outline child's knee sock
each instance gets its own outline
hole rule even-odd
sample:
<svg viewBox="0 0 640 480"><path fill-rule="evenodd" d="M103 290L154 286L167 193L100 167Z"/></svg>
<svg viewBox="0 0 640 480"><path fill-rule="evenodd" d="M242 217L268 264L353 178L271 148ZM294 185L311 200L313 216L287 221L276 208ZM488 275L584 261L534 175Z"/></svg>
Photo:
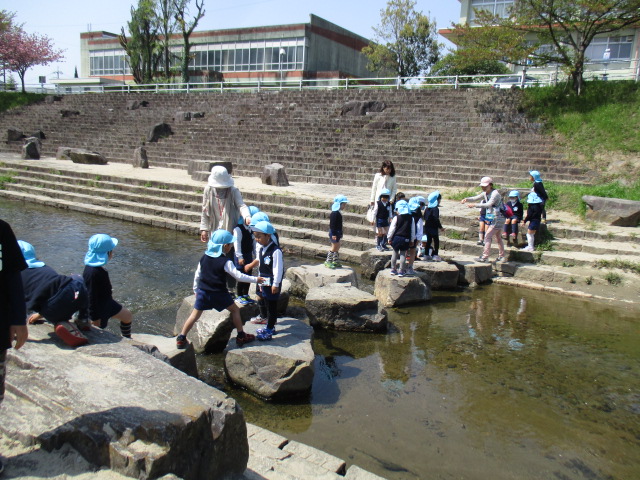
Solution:
<svg viewBox="0 0 640 480"><path fill-rule="evenodd" d="M399 267L400 271L404 271L406 267L406 252L400 254L400 265Z"/></svg>
<svg viewBox="0 0 640 480"><path fill-rule="evenodd" d="M518 223L514 223L513 225L512 223L512 229L511 234L516 236L517 238L518 232Z"/></svg>
<svg viewBox="0 0 640 480"><path fill-rule="evenodd" d="M132 327L131 323L126 324L121 322L120 325L121 334L122 336L127 338L131 338L131 331Z"/></svg>
<svg viewBox="0 0 640 480"><path fill-rule="evenodd" d="M337 263L338 261L339 263L339 252L334 252L333 262Z"/></svg>
<svg viewBox="0 0 640 480"><path fill-rule="evenodd" d="M508 235L510 232L511 228L511 224L507 223L505 223L503 229L504 233Z"/></svg>
<svg viewBox="0 0 640 480"><path fill-rule="evenodd" d="M267 319L268 314L266 301L263 297L258 300L258 306L260 314L260 318Z"/></svg>
<svg viewBox="0 0 640 480"><path fill-rule="evenodd" d="M267 300L267 310L268 312L266 317L268 321L267 328L274 329L277 322L277 318L278 312L277 313L278 305L278 300Z"/></svg>
<svg viewBox="0 0 640 480"><path fill-rule="evenodd" d="M530 234L528 233L526 234L527 238L528 247L533 249L534 248L534 244L535 234Z"/></svg>
<svg viewBox="0 0 640 480"><path fill-rule="evenodd" d="M333 252L331 251L329 251L327 255L326 262L331 264L333 256Z"/></svg>
<svg viewBox="0 0 640 480"><path fill-rule="evenodd" d="M485 234L484 231L480 230L479 229L478 234L479 241L484 241Z"/></svg>
<svg viewBox="0 0 640 480"><path fill-rule="evenodd" d="M383 242L383 237L381 236L377 236L377 246L382 246Z"/></svg>

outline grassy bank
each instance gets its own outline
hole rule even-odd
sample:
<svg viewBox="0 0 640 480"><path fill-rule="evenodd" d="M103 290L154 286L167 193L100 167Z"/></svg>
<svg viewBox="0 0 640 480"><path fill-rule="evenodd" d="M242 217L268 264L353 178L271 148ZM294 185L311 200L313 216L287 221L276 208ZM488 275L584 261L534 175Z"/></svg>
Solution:
<svg viewBox="0 0 640 480"><path fill-rule="evenodd" d="M30 93L12 92L0 92L0 112L8 110L12 108L39 102L45 98L45 94Z"/></svg>

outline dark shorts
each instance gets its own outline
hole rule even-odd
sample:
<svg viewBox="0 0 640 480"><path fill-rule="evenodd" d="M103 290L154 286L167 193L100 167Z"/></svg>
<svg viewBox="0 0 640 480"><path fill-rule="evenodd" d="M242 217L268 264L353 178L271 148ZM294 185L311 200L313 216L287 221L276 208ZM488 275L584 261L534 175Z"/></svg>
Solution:
<svg viewBox="0 0 640 480"><path fill-rule="evenodd" d="M56 323L69 320L75 312L80 312L80 316L87 317L86 309L88 308L88 294L84 283L81 276L73 275L71 281L63 287L43 305L38 313L45 317L49 322Z"/></svg>
<svg viewBox="0 0 640 480"><path fill-rule="evenodd" d="M486 219L484 214L483 214L479 216L479 221L481 222L485 222Z"/></svg>
<svg viewBox="0 0 640 480"><path fill-rule="evenodd" d="M376 223L376 227L380 228L389 227L390 224L388 219L385 219L377 218Z"/></svg>
<svg viewBox="0 0 640 480"><path fill-rule="evenodd" d="M100 320L100 328L106 328L107 325L110 318L118 314L123 309L122 305L117 302L113 299L110 299L97 310L97 316L95 310L93 316L92 320Z"/></svg>
<svg viewBox="0 0 640 480"><path fill-rule="evenodd" d="M5 388L6 366L6 358L7 350L0 350L0 402L1 404L4 397Z"/></svg>
<svg viewBox="0 0 640 480"><path fill-rule="evenodd" d="M194 306L194 309L202 311L215 309L219 312L229 308L234 302L229 292L209 292L198 288L196 291L196 298Z"/></svg>
<svg viewBox="0 0 640 480"><path fill-rule="evenodd" d="M342 237L343 236L342 231L335 231L330 229L328 235L331 242L332 243L339 243ZM337 240L334 240L332 237L336 236Z"/></svg>
<svg viewBox="0 0 640 480"><path fill-rule="evenodd" d="M408 238L401 236L395 235L392 240L391 245L394 250L398 252L402 252L407 250L409 248L410 244L409 238Z"/></svg>
<svg viewBox="0 0 640 480"><path fill-rule="evenodd" d="M271 290L271 286L257 286L257 293L258 295L266 300L278 300L280 296L280 293L276 294L273 294Z"/></svg>
<svg viewBox="0 0 640 480"><path fill-rule="evenodd" d="M530 220L528 226L528 230L533 230L537 231L539 229L541 221L539 220Z"/></svg>

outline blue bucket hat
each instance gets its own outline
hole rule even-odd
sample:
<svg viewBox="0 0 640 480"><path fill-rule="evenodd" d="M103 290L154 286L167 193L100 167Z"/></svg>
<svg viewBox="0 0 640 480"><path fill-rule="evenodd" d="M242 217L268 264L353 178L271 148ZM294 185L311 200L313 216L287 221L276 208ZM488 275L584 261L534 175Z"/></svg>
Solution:
<svg viewBox="0 0 640 480"><path fill-rule="evenodd" d="M437 207L438 203L438 201L441 197L441 193L437 190L428 195L428 206L429 208L433 208Z"/></svg>
<svg viewBox="0 0 640 480"><path fill-rule="evenodd" d="M24 258L27 264L28 268L37 268L44 267L45 263L37 260L34 247L29 243L18 239L18 243L22 252Z"/></svg>
<svg viewBox="0 0 640 480"><path fill-rule="evenodd" d="M408 205L409 211L412 213L420 209L421 206L418 197L413 197L409 200Z"/></svg>
<svg viewBox="0 0 640 480"><path fill-rule="evenodd" d="M255 226L258 222L263 221L269 222L269 218L267 214L263 212L258 212L254 214L252 214L250 225L251 227Z"/></svg>
<svg viewBox="0 0 640 480"><path fill-rule="evenodd" d="M527 203L532 204L543 203L543 200L534 192L532 192L528 194L527 199Z"/></svg>
<svg viewBox="0 0 640 480"><path fill-rule="evenodd" d="M534 181L534 182L538 183L542 182L542 179L540 174L539 171L535 170L532 170L528 172L533 177Z"/></svg>
<svg viewBox="0 0 640 480"><path fill-rule="evenodd" d="M88 250L85 256L84 263L88 266L97 267L105 265L108 260L108 253L116 247L118 243L117 239L106 234L95 234L88 240Z"/></svg>
<svg viewBox="0 0 640 480"><path fill-rule="evenodd" d="M206 255L210 257L216 258L221 256L223 252L223 246L234 242L235 238L231 233L225 230L220 229L215 231L212 235L210 239L207 244L207 249L205 252Z"/></svg>
<svg viewBox="0 0 640 480"><path fill-rule="evenodd" d="M401 200L395 203L395 210L397 211L399 215L408 214L409 212L409 207L408 203L404 200Z"/></svg>
<svg viewBox="0 0 640 480"><path fill-rule="evenodd" d="M384 196L390 197L391 195L391 193L389 189L383 188L380 193L380 194L378 198L379 201L381 197Z"/></svg>
<svg viewBox="0 0 640 480"><path fill-rule="evenodd" d="M428 240L428 239L427 235L423 235L421 239L421 242L427 242Z"/></svg>
<svg viewBox="0 0 640 480"><path fill-rule="evenodd" d="M338 195L334 198L334 202L332 205L331 210L333 211L337 211L340 209L340 205L343 203L348 203L348 200L346 196L342 195Z"/></svg>
<svg viewBox="0 0 640 480"><path fill-rule="evenodd" d="M508 197L514 197L519 198L520 194L518 190L513 190L509 192Z"/></svg>

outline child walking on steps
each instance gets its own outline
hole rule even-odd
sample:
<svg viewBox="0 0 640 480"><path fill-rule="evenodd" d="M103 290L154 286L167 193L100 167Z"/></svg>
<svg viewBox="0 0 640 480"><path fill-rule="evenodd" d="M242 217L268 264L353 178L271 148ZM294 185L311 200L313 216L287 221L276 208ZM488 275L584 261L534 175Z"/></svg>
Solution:
<svg viewBox="0 0 640 480"><path fill-rule="evenodd" d="M343 224L341 211L349 200L343 195L338 195L335 197L331 208L332 212L330 215L329 238L331 243L331 247L328 253L324 265L329 268L334 269L342 266L339 262L339 252L341 239L343 235Z"/></svg>
<svg viewBox="0 0 640 480"><path fill-rule="evenodd" d="M205 310L215 309L219 311L226 309L231 313L232 322L237 331L236 345L241 346L254 340L256 336L244 332L239 308L234 302L227 288L226 281L226 274L233 276L236 280L246 283L258 283L263 281L264 279L247 275L237 270L232 262L226 255L231 250L234 240L233 235L225 230L217 230L211 236L207 244L207 249L200 260L195 274L194 283L195 301L194 308L184 324L180 333L176 339L176 345L178 349L185 349L188 344L186 336Z"/></svg>
<svg viewBox="0 0 640 480"><path fill-rule="evenodd" d="M379 251L388 250L386 242L386 234L387 234L392 213L390 201L390 190L385 188L381 192L377 202L374 207L375 223L375 229L377 237L377 245L376 247Z"/></svg>
<svg viewBox="0 0 640 480"><path fill-rule="evenodd" d="M397 214L393 219L390 225L388 235L389 241L393 249L391 261L391 275L405 276L406 254L410 244L415 240L415 223L409 211L408 202L401 200L396 203ZM399 271L397 266L398 258L400 262L399 267Z"/></svg>
<svg viewBox="0 0 640 480"><path fill-rule="evenodd" d="M527 239L527 246L520 250L528 252L534 252L534 247L535 235L540 226L544 202L542 200L535 192L531 192L527 197L528 208L526 216L522 222L523 225L529 222L528 230L526 235Z"/></svg>
<svg viewBox="0 0 640 480"><path fill-rule="evenodd" d="M271 340L276 333L275 327L277 320L280 290L284 272L284 265L282 252L277 242L275 229L268 221L260 221L251 227L257 243L256 252L256 259L250 264L245 267L245 271L249 271L259 264L259 275L266 280L258 287L258 304L260 311L260 316L252 319L251 323L267 324L266 328L257 329L257 340L266 341Z"/></svg>
<svg viewBox="0 0 640 480"><path fill-rule="evenodd" d="M106 234L96 234L89 239L88 248L84 261L85 267L83 273L83 279L89 295L89 316L95 326L103 329L107 326L109 319L113 317L120 321L120 329L123 337L131 338L132 313L113 299L112 294L112 287L108 272L104 267L113 257L113 250L118 244L118 240Z"/></svg>
<svg viewBox="0 0 640 480"><path fill-rule="evenodd" d="M518 224L523 220L523 207L519 199L519 191L513 189L508 195L508 200L507 204L511 209L511 215L505 216L505 221L504 230L501 236L514 244L517 244Z"/></svg>

